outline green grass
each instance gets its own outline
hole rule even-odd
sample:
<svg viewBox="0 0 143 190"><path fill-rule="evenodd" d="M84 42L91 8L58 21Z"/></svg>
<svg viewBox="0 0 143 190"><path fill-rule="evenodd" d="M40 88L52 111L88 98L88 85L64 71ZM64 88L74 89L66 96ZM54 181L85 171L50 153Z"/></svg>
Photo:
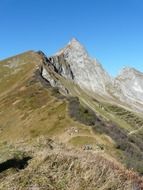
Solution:
<svg viewBox="0 0 143 190"><path fill-rule="evenodd" d="M76 127L82 129L80 131L84 131L84 133L88 133L89 129L83 129L82 124L76 122L72 120L69 116L67 111L68 109L68 103L66 98L60 97L56 95L53 95L53 89L49 87L45 89L38 80L36 76L29 75L29 78L24 81L20 86L13 89L4 96L0 97L0 109L2 112L0 115L0 124L2 132L0 135L1 141L4 141L4 139L15 140L29 138L34 138L41 135L46 135L50 137L53 136L58 136L63 134L66 131L64 130L76 125Z"/></svg>
<svg viewBox="0 0 143 190"><path fill-rule="evenodd" d="M31 70L32 71L36 66L36 62L38 65L38 57L34 56L34 53L32 52L27 52L20 55L16 56L15 56L11 58L1 61L0 62L0 93L7 92L5 91L10 90L14 85L18 86L17 85L22 83L30 73L32 74Z"/></svg>
<svg viewBox="0 0 143 190"><path fill-rule="evenodd" d="M96 145L97 142L95 138L94 137L86 136L78 136L71 138L69 142L71 144L75 146L82 147L84 145Z"/></svg>
<svg viewBox="0 0 143 190"><path fill-rule="evenodd" d="M111 121L118 125L120 127L128 131L129 132L133 130L135 128L132 126L123 119L118 116L113 111L112 113L107 110L106 111L106 106L105 102L107 101L107 102L109 101L103 98L98 95L95 95L89 96L88 91L87 93L81 89L78 85L75 84L71 81L66 80L63 78L59 77L59 79L61 82L69 91L74 97L79 97L79 100L81 104L82 105L89 108L95 112L99 115L106 121ZM91 97L94 96L95 98Z"/></svg>
<svg viewBox="0 0 143 190"><path fill-rule="evenodd" d="M107 105L106 107L107 111L108 111L114 114L120 118L121 119L125 121L135 129L139 128L139 127L143 126L143 119L136 114L130 111L118 106L114 105Z"/></svg>

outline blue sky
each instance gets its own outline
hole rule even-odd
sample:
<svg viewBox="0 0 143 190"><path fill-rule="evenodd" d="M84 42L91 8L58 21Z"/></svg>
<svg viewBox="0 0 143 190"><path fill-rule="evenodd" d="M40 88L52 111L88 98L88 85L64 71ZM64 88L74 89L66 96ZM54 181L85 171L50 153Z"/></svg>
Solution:
<svg viewBox="0 0 143 190"><path fill-rule="evenodd" d="M90 55L97 58L101 62L103 66L111 75L115 76L121 68L127 66L134 67L143 72L143 0L0 0L0 59L1 59L29 50L43 50L47 55L51 55L61 48L65 46L72 37L76 37L87 49Z"/></svg>

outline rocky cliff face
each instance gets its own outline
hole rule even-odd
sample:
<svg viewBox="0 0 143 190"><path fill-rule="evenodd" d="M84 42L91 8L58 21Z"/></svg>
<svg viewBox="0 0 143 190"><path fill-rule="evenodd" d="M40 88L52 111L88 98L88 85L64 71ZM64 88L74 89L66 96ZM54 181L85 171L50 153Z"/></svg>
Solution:
<svg viewBox="0 0 143 190"><path fill-rule="evenodd" d="M69 80L72 80L82 88L90 91L103 94L107 94L106 90L106 86L107 84L112 82L111 78L107 73L102 67L100 63L96 60L91 59L88 54L84 47L75 39L72 39L66 47L60 51L54 56L49 58L50 62L50 63L54 68L55 71L62 76ZM46 79L46 73L44 69L43 74L43 75ZM47 75L48 77L48 72Z"/></svg>
<svg viewBox="0 0 143 190"><path fill-rule="evenodd" d="M82 89L92 93L93 96L95 93L104 96L104 95L121 101L130 104L134 107L141 109L143 100L143 73L131 68L126 68L113 80L108 73L103 69L101 64L96 60L92 59L88 54L84 47L75 39L72 39L66 47L62 49L53 56L48 58L45 57L44 62L44 66L42 70L42 75L45 79L49 81L52 86L61 88L65 91L66 90L57 77L59 76L64 78L80 86Z"/></svg>
<svg viewBox="0 0 143 190"><path fill-rule="evenodd" d="M138 71L133 68L124 68L119 75L115 78L114 83L115 92L113 94L117 96L121 101L125 101L130 104L135 104L133 105L137 107L140 105L138 104L143 105L143 73L142 73Z"/></svg>

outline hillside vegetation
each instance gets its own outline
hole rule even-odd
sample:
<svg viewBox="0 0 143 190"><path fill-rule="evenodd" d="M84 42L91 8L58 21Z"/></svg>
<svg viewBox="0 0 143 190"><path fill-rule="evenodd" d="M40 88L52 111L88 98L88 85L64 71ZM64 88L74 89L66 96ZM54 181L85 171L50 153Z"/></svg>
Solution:
<svg viewBox="0 0 143 190"><path fill-rule="evenodd" d="M97 96L97 100L90 97L77 86L62 78L58 79L72 92L67 97L61 94L58 88L52 88L48 82L41 77L40 71L43 58L37 53L31 51L0 62L0 189L5 190L9 189L24 190L34 187L38 189L70 189L80 190L85 189L109 189L119 189L123 190L138 189L142 189L142 179L135 171L143 173L142 163L143 157L142 129L140 128L142 124L142 118L135 114L121 107L114 106L106 103ZM22 164L26 161L25 168ZM127 166L129 170L125 169Z"/></svg>

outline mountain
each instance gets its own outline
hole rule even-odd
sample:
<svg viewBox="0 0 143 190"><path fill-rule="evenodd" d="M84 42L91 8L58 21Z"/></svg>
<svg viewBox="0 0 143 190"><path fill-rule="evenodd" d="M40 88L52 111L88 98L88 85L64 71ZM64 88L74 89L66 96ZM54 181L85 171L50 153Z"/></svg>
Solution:
<svg viewBox="0 0 143 190"><path fill-rule="evenodd" d="M72 80L77 84L83 89L90 91L97 92L102 94L106 94L106 85L112 81L111 77L106 73L99 62L90 58L87 52L83 46L75 39L72 39L66 47L57 53L56 54L55 56L49 58L51 59L51 64L53 64L55 69L57 70L60 75L70 80ZM44 72L43 76L45 76L45 69Z"/></svg>
<svg viewBox="0 0 143 190"><path fill-rule="evenodd" d="M133 68L124 68L120 74L120 75L116 77L114 82L114 86L116 90L116 95L121 101L126 102L133 107L141 108L140 109L142 112L143 102L143 73L142 73L138 71Z"/></svg>
<svg viewBox="0 0 143 190"><path fill-rule="evenodd" d="M90 91L102 93L106 93L106 83L107 85L110 81L111 82L110 76L105 72L101 65L97 61L90 58L87 52L84 48L76 39L72 39L71 43L70 41L68 45L68 46L56 54L60 57L63 56L65 60L70 66L71 70L73 74L73 78L75 83L76 83L81 87Z"/></svg>
<svg viewBox="0 0 143 190"><path fill-rule="evenodd" d="M5 190L6 189L26 190L31 188L52 190L56 189L60 190L69 189L81 190L86 189L107 189L130 190L143 189L143 140L142 91L142 73L133 69L125 68L116 79L111 78L98 61L91 58L85 49L78 40L72 39L67 46L52 56L48 57L41 51L36 52L30 51L0 61L0 189Z"/></svg>
<svg viewBox="0 0 143 190"><path fill-rule="evenodd" d="M126 68L114 79L110 77L108 73L104 70L102 66L98 61L91 58L90 57L85 49L76 39L72 39L66 47L61 50L53 56L49 58L49 61L47 65L51 66L52 65L55 73L56 72L61 76L71 81L72 81L85 91L93 93L90 94L99 94L100 96L107 97L111 99L115 102L121 102L131 108L135 111L143 111L143 105L142 107L143 97L143 73L131 68ZM46 78L50 77L49 72L46 72L45 67L42 75ZM51 77L51 85L56 86Z"/></svg>

